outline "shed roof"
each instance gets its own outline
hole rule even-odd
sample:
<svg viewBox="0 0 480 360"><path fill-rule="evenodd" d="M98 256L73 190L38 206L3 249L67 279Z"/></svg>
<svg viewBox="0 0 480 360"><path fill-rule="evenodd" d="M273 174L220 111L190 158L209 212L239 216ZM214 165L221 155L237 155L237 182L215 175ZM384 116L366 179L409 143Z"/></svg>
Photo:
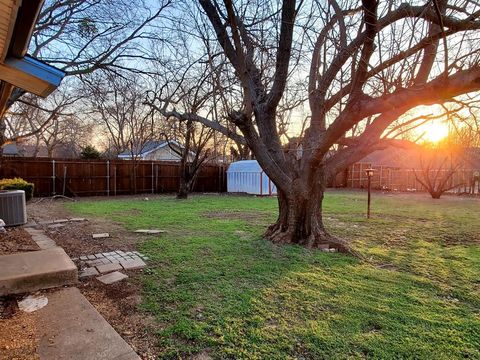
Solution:
<svg viewBox="0 0 480 360"><path fill-rule="evenodd" d="M232 162L230 165L226 173L231 172L249 172L260 173L263 171L257 160L240 160L242 161Z"/></svg>

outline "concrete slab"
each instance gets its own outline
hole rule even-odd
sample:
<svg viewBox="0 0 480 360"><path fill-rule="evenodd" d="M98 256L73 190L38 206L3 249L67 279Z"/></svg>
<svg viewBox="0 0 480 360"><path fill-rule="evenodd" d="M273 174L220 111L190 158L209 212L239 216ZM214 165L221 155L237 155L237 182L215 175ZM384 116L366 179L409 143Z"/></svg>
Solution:
<svg viewBox="0 0 480 360"><path fill-rule="evenodd" d="M120 264L125 270L129 270L140 269L146 267L146 263L140 259L135 259L137 260L121 261Z"/></svg>
<svg viewBox="0 0 480 360"><path fill-rule="evenodd" d="M73 222L80 222L87 221L87 219L85 218L70 218L69 220Z"/></svg>
<svg viewBox="0 0 480 360"><path fill-rule="evenodd" d="M111 263L107 264L104 264L96 266L97 270L101 273L106 273L118 270L122 270L122 266L118 263Z"/></svg>
<svg viewBox="0 0 480 360"><path fill-rule="evenodd" d="M56 223L58 224L53 224L48 226L49 229L56 229L61 228L66 226L66 224L64 223Z"/></svg>
<svg viewBox="0 0 480 360"><path fill-rule="evenodd" d="M57 247L51 249L0 256L0 296L29 292L66 285L73 284L78 281L78 271L76 266L62 248Z"/></svg>
<svg viewBox="0 0 480 360"><path fill-rule="evenodd" d="M62 359L77 360L140 360L140 357L132 349L96 310L80 292L77 288L70 288L60 290L48 295L49 304L37 312L40 325L37 330L40 341L38 349L40 360L58 360Z"/></svg>
<svg viewBox="0 0 480 360"><path fill-rule="evenodd" d="M111 284L122 280L128 278L128 276L120 272L116 271L96 278L96 279L105 284Z"/></svg>
<svg viewBox="0 0 480 360"><path fill-rule="evenodd" d="M154 229L138 229L140 230L135 230L135 233L152 234L166 233L167 232L166 230Z"/></svg>
<svg viewBox="0 0 480 360"><path fill-rule="evenodd" d="M54 223L60 224L62 223L66 223L70 220L66 219L58 219L54 220Z"/></svg>
<svg viewBox="0 0 480 360"><path fill-rule="evenodd" d="M40 235L44 234L43 230L33 228L29 227L26 227L25 230L26 231L31 235Z"/></svg>
<svg viewBox="0 0 480 360"><path fill-rule="evenodd" d="M32 237L33 241L43 250L52 248L56 247L56 244L54 240L44 234L36 234L32 235Z"/></svg>
<svg viewBox="0 0 480 360"><path fill-rule="evenodd" d="M109 237L109 233L101 233L97 234L92 234L92 238L95 239L103 238L107 238Z"/></svg>
<svg viewBox="0 0 480 360"><path fill-rule="evenodd" d="M53 224L54 222L54 220L48 220L46 221L41 221L37 224L44 225Z"/></svg>
<svg viewBox="0 0 480 360"><path fill-rule="evenodd" d="M79 278L83 278L93 276L99 275L99 273L95 267L89 267L80 272L78 276Z"/></svg>

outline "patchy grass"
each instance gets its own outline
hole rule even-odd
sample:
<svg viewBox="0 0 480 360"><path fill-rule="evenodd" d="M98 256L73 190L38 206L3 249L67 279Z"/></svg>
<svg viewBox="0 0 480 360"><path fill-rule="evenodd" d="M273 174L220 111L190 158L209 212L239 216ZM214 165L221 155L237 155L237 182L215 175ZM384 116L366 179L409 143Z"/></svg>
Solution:
<svg viewBox="0 0 480 360"><path fill-rule="evenodd" d="M325 222L333 233L352 240L369 261L362 262L349 256L306 250L297 246L275 246L260 237L266 226L276 218L276 199L233 196L195 196L183 202L169 197L160 197L145 201L128 199L82 201L65 206L81 215L102 216L123 223L127 229L155 227L169 230L167 234L149 238L141 250L151 258L151 268L143 275L144 295L143 310L154 316L159 326L158 339L162 349L159 358L182 358L201 352L214 358L323 359L431 359L480 358L480 241L479 200L448 198L433 200L424 195L374 195L373 207L374 217L367 221L364 216L366 194L359 192L330 192L325 199Z"/></svg>

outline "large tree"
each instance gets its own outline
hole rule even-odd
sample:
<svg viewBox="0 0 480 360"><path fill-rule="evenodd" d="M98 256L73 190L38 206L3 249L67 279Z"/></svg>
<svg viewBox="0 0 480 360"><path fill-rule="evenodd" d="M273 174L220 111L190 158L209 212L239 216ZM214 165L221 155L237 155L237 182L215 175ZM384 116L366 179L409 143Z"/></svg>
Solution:
<svg viewBox="0 0 480 360"><path fill-rule="evenodd" d="M480 90L479 40L475 33L480 27L480 8L476 2L433 0L410 3L366 1L305 1L285 0L277 2L199 0L200 6L222 52L232 68L242 92L242 105L228 113L229 121L237 126L262 167L278 188L279 217L265 235L275 243L296 243L311 247L329 247L348 252L348 243L327 233L322 220L322 202L327 180L349 165L375 150L399 141L383 135L400 119L408 125L408 113L418 106L456 101L459 96ZM306 78L305 96L308 100L310 116L302 136L286 144L279 135L277 113L279 104L292 83ZM191 119L209 124L209 120L192 113Z"/></svg>

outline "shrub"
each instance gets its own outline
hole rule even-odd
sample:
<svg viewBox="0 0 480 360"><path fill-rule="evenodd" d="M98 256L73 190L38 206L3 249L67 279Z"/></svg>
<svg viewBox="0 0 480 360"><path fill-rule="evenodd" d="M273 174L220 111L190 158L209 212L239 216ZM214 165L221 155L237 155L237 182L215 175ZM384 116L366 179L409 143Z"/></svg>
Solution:
<svg viewBox="0 0 480 360"><path fill-rule="evenodd" d="M33 197L34 185L33 183L30 183L20 178L15 178L11 179L4 179L0 180L0 190L21 190L25 191L25 196L27 201L31 199Z"/></svg>
<svg viewBox="0 0 480 360"><path fill-rule="evenodd" d="M82 159L100 159L101 157L101 155L99 151L94 147L90 145L88 145L84 148L83 148L80 155Z"/></svg>

